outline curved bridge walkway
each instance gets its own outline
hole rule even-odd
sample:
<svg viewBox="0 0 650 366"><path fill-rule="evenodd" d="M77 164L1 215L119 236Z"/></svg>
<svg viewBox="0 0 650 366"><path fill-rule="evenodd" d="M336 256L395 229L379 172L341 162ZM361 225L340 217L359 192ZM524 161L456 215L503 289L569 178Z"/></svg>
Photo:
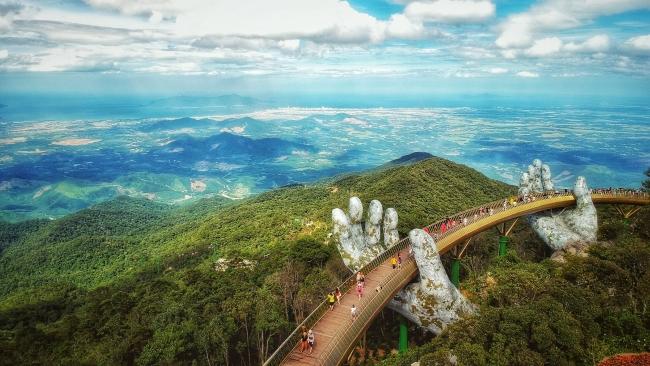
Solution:
<svg viewBox="0 0 650 366"><path fill-rule="evenodd" d="M343 294L340 304L336 304L332 312L324 301L309 315L303 321L268 359L263 365L338 365L343 363L372 321L396 294L418 274L417 267L413 258L407 254L410 247L410 242L407 236L361 269L366 275L366 283L362 299L359 300L354 290L355 284L355 275L351 276L339 286ZM503 199L447 217L457 224L442 230L443 220L425 227L435 239L438 251L441 255L475 235L497 225L519 217L547 210L569 208L575 205L575 198L570 191L556 192L531 195L526 202ZM613 204L639 206L650 204L650 195L634 191L622 190L594 189L591 194L594 204ZM298 345L303 325L315 332L316 344L312 354L299 352ZM403 263L401 269L391 269L390 260L398 252L402 252ZM353 303L357 308L358 318L352 322L350 308ZM625 212L617 208L626 218L638 211L638 207ZM377 292L376 288L381 285L382 289Z"/></svg>

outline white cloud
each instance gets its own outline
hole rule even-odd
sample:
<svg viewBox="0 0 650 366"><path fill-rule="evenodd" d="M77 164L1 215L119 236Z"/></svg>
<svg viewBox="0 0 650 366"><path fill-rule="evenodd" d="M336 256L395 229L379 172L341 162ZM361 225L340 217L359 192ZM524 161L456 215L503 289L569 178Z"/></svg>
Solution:
<svg viewBox="0 0 650 366"><path fill-rule="evenodd" d="M407 17L414 19L420 19L424 21L442 22L449 23L463 23L482 22L494 16L495 12L495 6L490 0L435 0L433 1L420 1L410 2L406 7L404 12Z"/></svg>
<svg viewBox="0 0 650 366"><path fill-rule="evenodd" d="M527 11L507 18L498 29L505 35L505 25L520 24L524 31L514 34L511 41L518 45L504 48L489 47L494 36L486 26L450 25L448 34L441 31L445 26L432 23L464 23L484 21L494 16L493 0L403 0L405 11L381 20L354 8L345 0L177 0L83 0L95 7L93 11L75 6L60 7L49 1L33 6L37 0L25 0L25 8L14 16L13 23L5 38L12 40L0 46L8 52L0 62L3 71L65 71L70 70L112 72L140 71L144 72L221 75L307 74L340 77L351 75L431 75L451 77L483 77L502 74L515 75L519 69L544 70L543 76L562 75L566 68L562 63L577 63L581 66L614 70L615 56L609 49L626 51L631 59L626 72L635 72L647 65L639 55L648 53L645 36L635 37L615 48L607 35L601 34L582 39L568 33L558 37L543 35L542 30L557 29L588 23L587 16L578 14L567 4L575 1L544 0ZM447 38L433 47L419 42L393 42L376 46L387 40L410 40L434 37ZM525 58L517 68L499 57L512 60L521 57L562 57L545 60L545 65L536 64ZM583 0L594 9L590 14L612 9L593 6L601 0ZM520 77L540 77L536 72L522 71ZM555 11L539 14L533 10L543 6ZM618 69L623 69L625 61L621 61Z"/></svg>
<svg viewBox="0 0 650 366"><path fill-rule="evenodd" d="M503 58L504 57L506 59L515 59L518 55L519 54L518 50L512 49L507 49L505 50L501 50L500 52Z"/></svg>
<svg viewBox="0 0 650 366"><path fill-rule="evenodd" d="M637 51L643 53L650 53L650 34L646 35L638 36L628 39L625 43L625 45L634 51Z"/></svg>
<svg viewBox="0 0 650 366"><path fill-rule="evenodd" d="M8 17L0 16L0 31L7 30L10 28L11 24L11 22L9 18Z"/></svg>
<svg viewBox="0 0 650 366"><path fill-rule="evenodd" d="M481 76L481 75L475 72L467 71L456 71L458 72L454 73L454 76L458 78L475 78Z"/></svg>
<svg viewBox="0 0 650 366"><path fill-rule="evenodd" d="M509 70L505 68L497 67L496 67L488 70L489 73L494 74L503 74L508 73Z"/></svg>
<svg viewBox="0 0 650 366"><path fill-rule="evenodd" d="M528 78L538 78L539 76L539 74L535 72L525 71L521 71L515 74L519 77Z"/></svg>
<svg viewBox="0 0 650 366"><path fill-rule="evenodd" d="M551 55L556 53L560 51L562 47L562 42L559 38L555 37L543 38L545 39L536 40L530 48L525 51L525 54L531 57L542 57Z"/></svg>
<svg viewBox="0 0 650 366"><path fill-rule="evenodd" d="M593 53L595 58L602 58L605 56L604 52L608 51L610 47L610 38L606 35L595 35L581 42L570 42L565 44L562 40L557 37L547 37L533 41L530 47L522 50L514 48L501 50L501 55L507 59L514 59L521 55L532 57L542 57L561 56L565 57L573 53Z"/></svg>
<svg viewBox="0 0 650 366"><path fill-rule="evenodd" d="M288 40L284 40L278 41L278 45L280 49L287 51L295 51L299 49L300 47L300 40L298 39L290 39Z"/></svg>
<svg viewBox="0 0 650 366"><path fill-rule="evenodd" d="M385 39L386 24L367 14L355 10L347 1L331 0L251 0L247 1L235 0L148 0L142 1L120 0L86 0L87 3L98 8L115 10L128 15L139 15L155 20L170 19L159 24L165 29L182 36L203 36L208 35L254 37L277 39L294 39L299 38L325 42L361 43L370 42L381 42Z"/></svg>
<svg viewBox="0 0 650 366"><path fill-rule="evenodd" d="M476 60L484 60L489 59L496 58L496 54L491 50L484 48L467 46L457 47L457 48L453 49L453 53L458 55L465 59Z"/></svg>
<svg viewBox="0 0 650 366"><path fill-rule="evenodd" d="M201 49L216 49L260 50L279 50L286 53L293 53L297 51L301 48L302 43L300 39L273 40L260 38L237 37L229 36L205 36L194 40L189 44L193 47Z"/></svg>
<svg viewBox="0 0 650 366"><path fill-rule="evenodd" d="M581 25L588 21L604 15L610 15L636 9L650 8L649 0L568 0L547 0L531 7L528 11L511 15L499 26L500 34L496 41L496 45L502 48L523 48L532 45L535 34L549 30L559 30L573 28Z"/></svg>
<svg viewBox="0 0 650 366"><path fill-rule="evenodd" d="M597 35L588 39L581 43L576 43L572 42L565 45L564 49L570 52L578 52L595 53L604 52L608 50L610 46L610 38L606 35Z"/></svg>
<svg viewBox="0 0 650 366"><path fill-rule="evenodd" d="M424 34L424 27L421 21L417 20L413 20L402 14L393 14L390 19L387 26L387 36L392 38L413 39L421 38Z"/></svg>
<svg viewBox="0 0 650 366"><path fill-rule="evenodd" d="M2 60L8 58L9 52L8 54L8 50L2 49L0 49L0 60Z"/></svg>
<svg viewBox="0 0 650 366"><path fill-rule="evenodd" d="M116 10L128 15L143 15L147 17L155 16L153 14L160 14L160 16L175 16L182 8L181 3L169 0L140 0L136 1L128 0L83 0L88 4L97 8L103 9ZM187 1L188 4L195 1Z"/></svg>
<svg viewBox="0 0 650 366"><path fill-rule="evenodd" d="M152 13L150 17L149 18L149 22L155 24L159 24L162 20L163 22L163 14L157 11L152 11Z"/></svg>
<svg viewBox="0 0 650 366"><path fill-rule="evenodd" d="M20 14L21 12L25 10L25 6L17 2L0 2L0 31L9 30L12 26L13 20L15 16Z"/></svg>
<svg viewBox="0 0 650 366"><path fill-rule="evenodd" d="M565 73L553 74L552 77L561 78L572 78L588 76L593 75L593 74L585 72L563 72Z"/></svg>

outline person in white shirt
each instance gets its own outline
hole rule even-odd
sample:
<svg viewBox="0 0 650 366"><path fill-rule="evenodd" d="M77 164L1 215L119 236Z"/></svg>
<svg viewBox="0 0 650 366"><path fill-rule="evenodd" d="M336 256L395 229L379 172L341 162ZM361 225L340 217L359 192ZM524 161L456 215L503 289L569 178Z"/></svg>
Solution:
<svg viewBox="0 0 650 366"><path fill-rule="evenodd" d="M313 351L313 349L315 342L315 335L312 329L310 329L308 333L308 338L307 338L309 349L309 353L310 355Z"/></svg>

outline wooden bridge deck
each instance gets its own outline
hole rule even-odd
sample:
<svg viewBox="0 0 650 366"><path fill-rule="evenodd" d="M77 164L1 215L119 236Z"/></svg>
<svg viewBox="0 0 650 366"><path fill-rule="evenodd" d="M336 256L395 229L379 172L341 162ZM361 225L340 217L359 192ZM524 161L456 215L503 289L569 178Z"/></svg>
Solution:
<svg viewBox="0 0 650 366"><path fill-rule="evenodd" d="M351 329L361 326L364 330L368 327L379 312L368 308L373 300L385 303L385 297L389 300L393 298L397 291L403 287L402 283L410 281L418 272L413 259L407 256L409 247L402 252L402 257L405 258L401 268L392 269L389 258L384 262L365 276L365 286L362 298L358 299L355 287L343 295L339 304L335 305L334 310L328 310L312 329L315 334L315 346L312 354L308 354L308 350L301 354L298 344L283 362L284 365L327 365L327 360L336 346L335 340ZM353 303L357 308L358 318L352 322L351 309ZM400 284L396 286L390 286L390 279L401 279ZM377 293L376 288L381 285L382 289Z"/></svg>

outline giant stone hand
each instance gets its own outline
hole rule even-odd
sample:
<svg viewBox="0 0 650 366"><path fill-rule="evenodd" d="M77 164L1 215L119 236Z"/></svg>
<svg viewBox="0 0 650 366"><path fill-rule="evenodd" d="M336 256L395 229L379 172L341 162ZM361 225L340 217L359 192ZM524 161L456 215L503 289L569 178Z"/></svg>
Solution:
<svg viewBox="0 0 650 366"><path fill-rule="evenodd" d="M396 210L389 207L384 214L382 205L377 199L370 202L367 219L364 228L362 224L363 212L363 205L358 197L352 197L349 201L349 215L339 208L332 210L333 232L340 253L346 266L354 272L371 261L385 250L399 241L399 235L397 231L398 218ZM382 246L381 239L381 224L383 214L383 223L384 241Z"/></svg>
<svg viewBox="0 0 650 366"><path fill-rule="evenodd" d="M573 188L573 194L576 199L576 208L565 210L558 214L550 212L530 215L528 221L534 230L548 246L555 250L563 249L567 244L577 242L592 242L596 240L597 228L597 216L586 181L584 177L578 177ZM520 181L519 195L524 196L530 193L540 193L554 190L549 166L542 163L539 159L535 159L532 165L528 165L528 171L522 174Z"/></svg>
<svg viewBox="0 0 650 366"><path fill-rule="evenodd" d="M433 238L422 230L417 229L410 232L409 237L412 243L412 249L420 274L420 282L409 285L404 289L389 303L389 307L421 326L437 334L441 332L446 326L465 314L473 313L476 309L456 288L449 279L444 269ZM356 197L351 197L349 205L349 216L339 208L332 210L333 230L334 237L337 241L338 248L346 266L355 272L400 240L397 230L398 216L396 210L391 208L385 211L383 223L384 240L383 246L380 239L382 208L380 201L373 200L370 204L365 230L362 227L363 207L361 201Z"/></svg>
<svg viewBox="0 0 650 366"><path fill-rule="evenodd" d="M390 308L398 312L410 320L438 335L448 325L465 315L473 314L476 310L475 306L469 302L449 280L442 263L433 238L421 229L414 229L409 234L415 259L420 275L420 281L409 285L399 292L389 305Z"/></svg>

